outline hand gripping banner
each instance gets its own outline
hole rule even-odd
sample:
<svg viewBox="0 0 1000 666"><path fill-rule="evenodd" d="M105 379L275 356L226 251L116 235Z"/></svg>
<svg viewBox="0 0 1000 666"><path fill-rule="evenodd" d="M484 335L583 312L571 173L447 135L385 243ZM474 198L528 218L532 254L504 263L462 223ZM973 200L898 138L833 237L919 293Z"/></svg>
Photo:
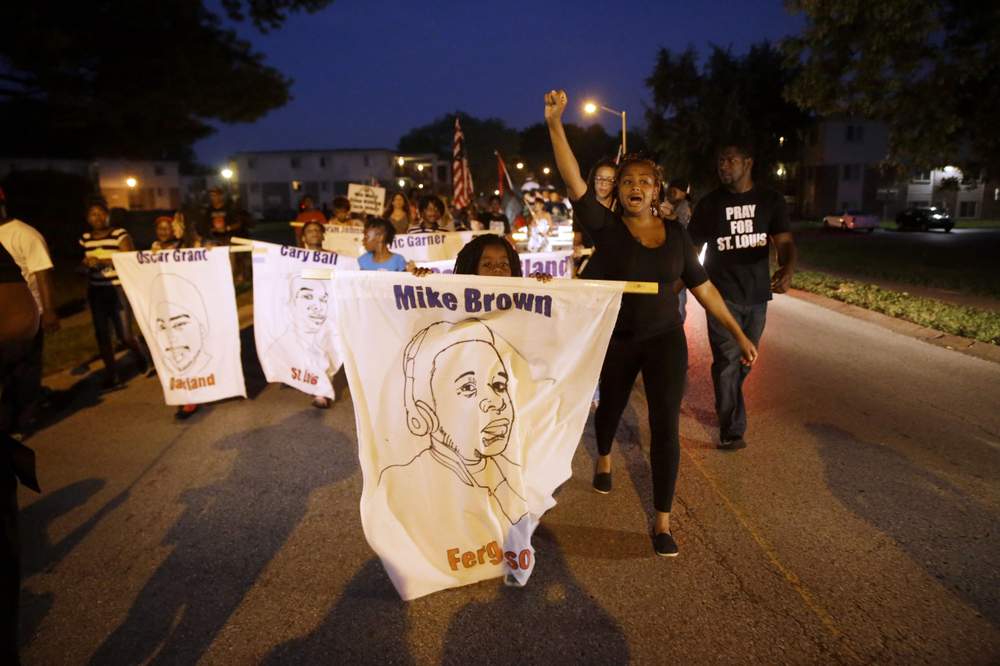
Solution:
<svg viewBox="0 0 1000 666"><path fill-rule="evenodd" d="M580 439L620 302L623 285L553 281L544 285L533 279L440 275L419 278L403 273L339 272L330 280L346 372L354 403L364 486L361 502L362 521L368 542L380 557L401 597L408 600L440 590L509 574L516 584L525 584L536 562L530 538L544 512L554 505L553 491L571 476L571 459Z"/></svg>

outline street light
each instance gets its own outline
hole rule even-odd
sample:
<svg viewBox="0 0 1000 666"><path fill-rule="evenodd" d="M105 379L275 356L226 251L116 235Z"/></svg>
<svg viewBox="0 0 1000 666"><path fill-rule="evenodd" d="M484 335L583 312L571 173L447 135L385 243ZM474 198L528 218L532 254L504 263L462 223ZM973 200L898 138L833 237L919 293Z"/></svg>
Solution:
<svg viewBox="0 0 1000 666"><path fill-rule="evenodd" d="M220 171L221 176L226 180L231 180L234 174L233 170L227 167Z"/></svg>
<svg viewBox="0 0 1000 666"><path fill-rule="evenodd" d="M137 185L137 179L131 176L130 176L125 179L126 184L129 188L134 189Z"/></svg>
<svg viewBox="0 0 1000 666"><path fill-rule="evenodd" d="M404 157L401 156L397 158L397 164L399 167L403 167L405 165L405 161Z"/></svg>
<svg viewBox="0 0 1000 666"><path fill-rule="evenodd" d="M596 113L598 109L620 116L622 125L622 152L623 156L627 152L626 133L626 113L624 110L620 111L598 104L592 101L588 101L584 105L583 109L588 115L592 115Z"/></svg>
<svg viewBox="0 0 1000 666"><path fill-rule="evenodd" d="M398 179L397 183L400 188L403 188L405 185L405 180L401 178L402 179Z"/></svg>
<svg viewBox="0 0 1000 666"><path fill-rule="evenodd" d="M418 172L422 172L424 169L424 165L422 164L418 164L417 166L417 170Z"/></svg>
<svg viewBox="0 0 1000 666"><path fill-rule="evenodd" d="M525 167L524 163L520 161L515 164L516 169L521 170Z"/></svg>
<svg viewBox="0 0 1000 666"><path fill-rule="evenodd" d="M543 174L545 175L549 175L551 171L552 170L548 167L544 167L542 170Z"/></svg>

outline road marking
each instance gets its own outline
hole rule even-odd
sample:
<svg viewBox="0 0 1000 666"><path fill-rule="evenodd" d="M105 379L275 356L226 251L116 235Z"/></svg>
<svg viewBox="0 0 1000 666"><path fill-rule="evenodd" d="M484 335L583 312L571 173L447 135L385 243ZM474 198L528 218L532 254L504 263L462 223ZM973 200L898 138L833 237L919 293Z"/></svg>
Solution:
<svg viewBox="0 0 1000 666"><path fill-rule="evenodd" d="M831 615L823 608L794 572L782 563L777 552L769 543L753 526L743 512L723 491L715 480L685 447L681 447L684 454L709 484L740 524L760 547L770 562L781 574L802 599L806 605L818 618L849 656L860 662L860 658L846 643L844 634L840 631Z"/></svg>

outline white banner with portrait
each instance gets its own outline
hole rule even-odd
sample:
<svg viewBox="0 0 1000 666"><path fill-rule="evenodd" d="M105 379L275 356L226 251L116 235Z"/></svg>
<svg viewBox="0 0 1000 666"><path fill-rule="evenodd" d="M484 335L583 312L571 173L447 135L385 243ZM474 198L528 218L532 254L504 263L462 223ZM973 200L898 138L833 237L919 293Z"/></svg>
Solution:
<svg viewBox="0 0 1000 666"><path fill-rule="evenodd" d="M236 396L247 397L240 355L239 323L228 246L213 249L199 248L170 250L158 252L144 251L114 254L113 262L142 333L149 347L168 405L199 404Z"/></svg>
<svg viewBox="0 0 1000 666"><path fill-rule="evenodd" d="M543 513L554 505L553 491L571 476L571 460L579 442L621 300L622 286L561 280L543 284L533 279L440 275L417 278L407 273L340 272L332 279L337 324L344 347L344 364L354 404L364 485L361 508L364 531L403 600L508 574L520 585L527 581L536 560L530 538Z"/></svg>
<svg viewBox="0 0 1000 666"><path fill-rule="evenodd" d="M253 247L254 326L255 342L259 360L268 382L280 382L314 396L335 397L330 379L342 364L338 350L337 330L334 325L329 280L307 277L313 269L320 269L320 273L332 270L359 270L356 259L327 252L255 241Z"/></svg>
<svg viewBox="0 0 1000 666"><path fill-rule="evenodd" d="M534 273L546 273L554 278L569 279L574 277L573 253L571 249L553 252L537 253L519 253L523 276L528 276ZM448 274L453 273L455 260L444 260L442 261L418 262L419 267L428 268L434 273L441 273Z"/></svg>

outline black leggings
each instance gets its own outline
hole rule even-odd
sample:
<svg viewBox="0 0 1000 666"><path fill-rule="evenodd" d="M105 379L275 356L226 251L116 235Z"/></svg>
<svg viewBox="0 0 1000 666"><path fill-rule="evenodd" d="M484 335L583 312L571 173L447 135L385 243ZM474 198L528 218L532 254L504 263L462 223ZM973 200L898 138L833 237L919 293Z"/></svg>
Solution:
<svg viewBox="0 0 1000 666"><path fill-rule="evenodd" d="M650 452L655 510L670 513L677 479L680 453L679 436L679 414L687 367L687 347L683 327L678 327L661 335L639 342L611 339L600 376L600 401L594 418L598 451L600 455L609 455L618 424L629 399L636 377L641 369L647 399L649 424L651 435Z"/></svg>

